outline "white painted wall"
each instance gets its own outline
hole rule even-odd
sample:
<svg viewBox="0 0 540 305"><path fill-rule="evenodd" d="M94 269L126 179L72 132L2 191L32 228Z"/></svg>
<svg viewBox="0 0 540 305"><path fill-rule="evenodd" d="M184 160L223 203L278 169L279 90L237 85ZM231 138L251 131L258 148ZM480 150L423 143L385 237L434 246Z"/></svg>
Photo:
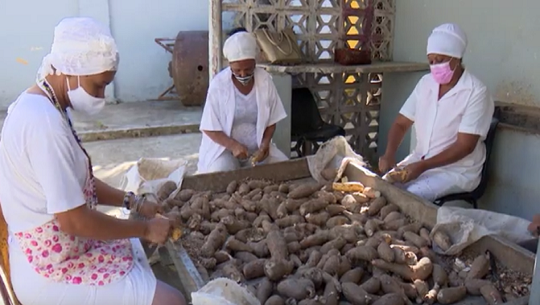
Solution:
<svg viewBox="0 0 540 305"><path fill-rule="evenodd" d="M172 84L167 69L171 56L154 42L154 38L174 38L179 31L200 30L208 30L208 2L204 0L161 0L157 1L133 0L52 0L45 1L31 0L0 0L0 109L5 109L17 97L19 93L32 84L42 58L49 51L52 40L54 26L64 17L81 15L93 17L110 25L112 32L116 39L121 56L119 71L113 87L108 95L124 102L140 101L154 99Z"/></svg>

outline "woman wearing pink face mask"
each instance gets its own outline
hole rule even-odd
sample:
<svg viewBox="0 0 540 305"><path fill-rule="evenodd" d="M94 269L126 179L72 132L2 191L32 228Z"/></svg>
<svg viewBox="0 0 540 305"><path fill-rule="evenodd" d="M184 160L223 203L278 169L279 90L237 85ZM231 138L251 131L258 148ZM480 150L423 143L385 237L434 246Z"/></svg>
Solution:
<svg viewBox="0 0 540 305"><path fill-rule="evenodd" d="M414 125L416 140L416 146L410 155L398 164L398 168L404 168L407 174L402 186L409 191L427 200L432 201L449 194L474 190L480 182L482 166L485 160L485 146L483 142L488 132L494 110L494 103L485 85L467 70L461 62L467 46L467 36L456 24L444 24L434 29L427 42L427 57L430 64L431 73L424 76L418 83L414 90L401 109L389 132L386 151L379 161L379 170L384 173L396 167L395 154L407 131Z"/></svg>

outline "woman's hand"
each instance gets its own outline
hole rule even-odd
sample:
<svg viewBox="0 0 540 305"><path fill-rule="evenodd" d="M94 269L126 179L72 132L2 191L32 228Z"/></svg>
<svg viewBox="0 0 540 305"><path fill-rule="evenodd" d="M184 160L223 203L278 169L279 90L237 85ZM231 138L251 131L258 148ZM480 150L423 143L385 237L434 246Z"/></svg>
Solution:
<svg viewBox="0 0 540 305"><path fill-rule="evenodd" d="M390 170L396 166L396 162L394 157L386 156L388 155L384 155L379 158L378 168L379 166L379 172L384 175L385 174L390 171Z"/></svg>
<svg viewBox="0 0 540 305"><path fill-rule="evenodd" d="M404 169L403 169L406 173L406 177L402 183L407 183L416 180L421 174L425 172L425 168L422 162L418 162L412 163L404 167Z"/></svg>
<svg viewBox="0 0 540 305"><path fill-rule="evenodd" d="M161 213L162 212L160 204L157 203L152 201L145 200L141 205L139 208L138 213L142 216L146 217L147 218L154 218L157 213Z"/></svg>
<svg viewBox="0 0 540 305"><path fill-rule="evenodd" d="M158 244L160 245L165 243L169 237L170 233L172 229L172 223L169 219L160 217L155 217L148 221L147 220L147 225L144 236L144 239L148 241L153 244Z"/></svg>
<svg viewBox="0 0 540 305"><path fill-rule="evenodd" d="M238 159L244 159L248 158L248 152L247 148L243 145L237 142L233 145L233 146L231 151L234 157Z"/></svg>
<svg viewBox="0 0 540 305"><path fill-rule="evenodd" d="M269 155L269 145L267 144L262 144L258 151L255 153L252 160L255 164L263 161L267 159Z"/></svg>

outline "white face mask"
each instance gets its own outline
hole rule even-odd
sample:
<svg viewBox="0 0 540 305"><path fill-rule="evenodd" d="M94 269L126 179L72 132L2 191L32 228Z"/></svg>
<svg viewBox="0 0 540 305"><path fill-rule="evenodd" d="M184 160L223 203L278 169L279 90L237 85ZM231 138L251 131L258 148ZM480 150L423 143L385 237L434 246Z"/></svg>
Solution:
<svg viewBox="0 0 540 305"><path fill-rule="evenodd" d="M94 115L98 113L102 110L105 105L105 98L97 98L87 93L84 88L80 84L80 78L78 75L78 88L71 90L68 79L66 78L68 89L68 97L72 106L73 110L84 113L88 115Z"/></svg>

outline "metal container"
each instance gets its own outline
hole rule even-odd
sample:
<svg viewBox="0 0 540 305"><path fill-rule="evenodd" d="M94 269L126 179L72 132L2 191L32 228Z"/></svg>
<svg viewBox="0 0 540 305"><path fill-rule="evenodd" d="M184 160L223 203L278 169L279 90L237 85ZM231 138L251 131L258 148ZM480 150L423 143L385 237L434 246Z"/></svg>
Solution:
<svg viewBox="0 0 540 305"><path fill-rule="evenodd" d="M170 73L173 79L176 91L183 106L199 106L203 105L206 97L209 81L209 74L208 70L209 62L208 58L209 46L208 37L209 31L180 31L177 36L174 45L172 61L170 67Z"/></svg>

